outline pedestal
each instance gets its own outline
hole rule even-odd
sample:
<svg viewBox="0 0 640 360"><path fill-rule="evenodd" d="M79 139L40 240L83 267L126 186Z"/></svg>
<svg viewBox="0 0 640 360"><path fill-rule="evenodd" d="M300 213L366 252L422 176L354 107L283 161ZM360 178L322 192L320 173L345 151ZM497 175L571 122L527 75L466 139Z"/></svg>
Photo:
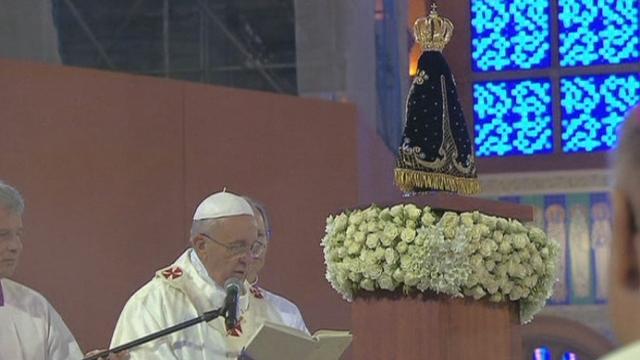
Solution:
<svg viewBox="0 0 640 360"><path fill-rule="evenodd" d="M407 297L398 293L381 292L377 293L364 293L356 298L352 305L352 331L354 336L352 346L354 360L394 360L398 359L407 360L482 360L506 360L521 359L521 343L519 319L517 305L513 303L494 304L487 301L476 301L471 298L465 299L431 295L418 295Z"/></svg>

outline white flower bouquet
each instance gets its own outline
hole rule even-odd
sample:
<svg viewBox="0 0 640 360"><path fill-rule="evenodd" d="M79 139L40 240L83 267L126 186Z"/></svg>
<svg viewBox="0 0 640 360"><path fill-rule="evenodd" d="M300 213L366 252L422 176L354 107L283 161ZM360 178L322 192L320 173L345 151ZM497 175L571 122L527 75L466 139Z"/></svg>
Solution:
<svg viewBox="0 0 640 360"><path fill-rule="evenodd" d="M486 215L478 212L468 213L443 212L435 211L428 207L420 208L412 204L401 204L388 208L370 207L364 210L354 210L328 217L325 236L322 241L327 269L326 276L330 283L346 300L351 301L357 292L383 290L393 291L400 290L407 294L416 291L441 293L456 297L471 296L475 299L488 298L491 302L519 301L521 322L526 323L543 307L550 296L557 277L558 244L547 236L541 229L523 224L518 221Z"/></svg>

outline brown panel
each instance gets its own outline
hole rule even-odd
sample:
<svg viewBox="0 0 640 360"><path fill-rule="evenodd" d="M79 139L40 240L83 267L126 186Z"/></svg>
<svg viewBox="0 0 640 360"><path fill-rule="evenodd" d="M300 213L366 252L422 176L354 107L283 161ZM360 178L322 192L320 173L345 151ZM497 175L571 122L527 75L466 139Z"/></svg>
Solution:
<svg viewBox="0 0 640 360"><path fill-rule="evenodd" d="M22 260L17 273L17 280L40 291L54 304L84 349L107 345L121 308L132 291L151 278L155 269L173 259L184 245L181 126L182 106L179 84L154 79L68 68L0 61L0 116L2 127L0 146L0 177L20 188L26 200L25 224L27 231Z"/></svg>
<svg viewBox="0 0 640 360"><path fill-rule="evenodd" d="M365 294L355 300L352 309L352 329L354 336L352 346L354 359L381 360L395 359L412 360L434 359L443 360L476 359L520 359L520 330L516 304L497 304L469 299L454 299L444 296L431 295L407 297L399 294L385 293L377 294Z"/></svg>
<svg viewBox="0 0 640 360"><path fill-rule="evenodd" d="M357 204L358 182L356 160L357 132L355 109L350 105L246 91L191 85L187 85L185 100L186 132L186 213L191 214L199 200L209 193L226 187L230 190L251 196L265 204L272 218L274 232L267 263L259 284L270 290L284 295L298 304L310 328L349 327L349 307L330 286L324 276L325 269L320 241L324 233L324 218L336 209Z"/></svg>
<svg viewBox="0 0 640 360"><path fill-rule="evenodd" d="M356 115L352 105L340 104L77 69L1 61L0 70L3 129L0 145L0 175L22 191L28 203L25 219L29 233L17 279L41 291L56 306L85 350L106 345L120 310L131 293L149 279L156 269L172 261L185 248L190 216L197 202L206 194L224 187L256 197L269 206L276 234L261 284L297 302L311 327L350 327L349 308L324 279L324 264L319 243L324 231L324 218L335 209L357 204Z"/></svg>

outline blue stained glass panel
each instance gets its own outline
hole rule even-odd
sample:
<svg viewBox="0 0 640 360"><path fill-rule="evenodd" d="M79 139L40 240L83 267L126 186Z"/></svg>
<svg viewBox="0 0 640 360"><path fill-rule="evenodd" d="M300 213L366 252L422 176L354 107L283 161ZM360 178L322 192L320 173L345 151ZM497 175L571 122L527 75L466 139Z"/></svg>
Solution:
<svg viewBox="0 0 640 360"><path fill-rule="evenodd" d="M471 0L472 55L472 64L474 71L496 71L522 69L542 68L550 66L550 12L549 1L531 0Z"/></svg>
<svg viewBox="0 0 640 360"><path fill-rule="evenodd" d="M640 60L640 47L639 43L640 31L640 0L559 0L559 50L561 66L578 66L602 64L615 64L631 62Z"/></svg>
<svg viewBox="0 0 640 360"><path fill-rule="evenodd" d="M629 109L640 101L640 76L636 74L618 74L612 75L579 76L562 78L560 82L561 92L562 122L562 148L564 152L590 152L611 149L617 141L617 129Z"/></svg>
<svg viewBox="0 0 640 360"><path fill-rule="evenodd" d="M474 126L475 136L476 156L481 157L511 155L529 155L553 152L553 132L551 86L549 79L530 79L532 80L502 81L477 83L473 85L475 125Z"/></svg>
<svg viewBox="0 0 640 360"><path fill-rule="evenodd" d="M550 350L546 347L540 347L535 349L532 358L532 360L552 360L552 355Z"/></svg>

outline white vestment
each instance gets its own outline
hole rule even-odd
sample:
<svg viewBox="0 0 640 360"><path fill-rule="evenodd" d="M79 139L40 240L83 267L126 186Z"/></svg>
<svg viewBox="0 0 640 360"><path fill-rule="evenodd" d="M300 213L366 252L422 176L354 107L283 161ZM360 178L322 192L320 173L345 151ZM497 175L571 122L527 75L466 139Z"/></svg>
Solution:
<svg viewBox="0 0 640 360"><path fill-rule="evenodd" d="M601 360L636 360L640 359L640 340L639 342L635 342L617 350L601 358Z"/></svg>
<svg viewBox="0 0 640 360"><path fill-rule="evenodd" d="M224 289L215 283L207 274L193 250L189 249L172 265L157 272L154 278L135 293L126 304L117 323L110 347L121 345L149 334L196 317L207 311L217 309L223 306L225 295ZM241 319L238 329L227 334L222 316L206 324L202 323L161 338L131 350L130 360L149 359L179 359L183 360L204 359L208 360L223 359L236 359L249 339L265 320L296 328L308 333L298 309L293 303L279 296L245 284L246 291L240 298L240 309Z"/></svg>
<svg viewBox="0 0 640 360"><path fill-rule="evenodd" d="M1 289L0 302L0 360L76 360L84 358L74 338L60 316L44 297L35 291L11 280L3 278L0 282Z"/></svg>

